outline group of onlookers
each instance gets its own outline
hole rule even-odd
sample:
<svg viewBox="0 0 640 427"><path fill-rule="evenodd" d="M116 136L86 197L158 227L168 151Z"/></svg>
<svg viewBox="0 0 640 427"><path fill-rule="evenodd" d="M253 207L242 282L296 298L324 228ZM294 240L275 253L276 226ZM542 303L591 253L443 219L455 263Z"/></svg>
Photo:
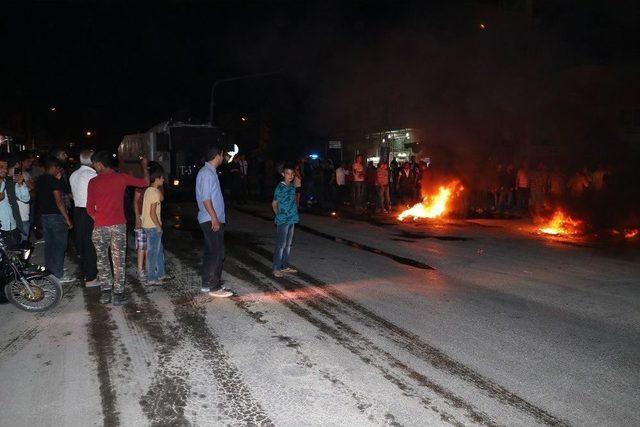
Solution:
<svg viewBox="0 0 640 427"><path fill-rule="evenodd" d="M118 171L112 165L113 155L105 151L82 150L79 155L79 165L75 168L70 165L65 150L58 149L40 158L29 152L22 152L18 158L6 153L0 156L0 222L4 244L9 246L32 240L44 243L44 262L47 269L63 283L81 279L86 287L101 286L101 303L113 302L116 306L125 302L124 292L126 248L126 218L124 208L125 191L127 187L136 187L136 245L139 250L138 275L150 285L160 284L165 277L160 206L163 200L164 171L158 163L149 164L141 158L141 179ZM80 277L65 269L65 256L70 235L72 234L79 263Z"/></svg>
<svg viewBox="0 0 640 427"><path fill-rule="evenodd" d="M339 162L335 164L331 159L315 160L304 158L299 161L294 170L299 195L298 199L302 201L301 207L316 206L333 209L344 206L350 206L360 213L366 211L388 212L398 205L406 206L420 200L423 188L433 177L427 162L416 160L413 156L407 161L399 162L394 157L389 163L381 161L375 166L372 160L365 163L362 155L356 155L353 163Z"/></svg>
<svg viewBox="0 0 640 427"><path fill-rule="evenodd" d="M611 171L601 165L590 171L585 167L576 170L568 175L560 166L555 166L549 170L544 163L540 162L533 168L528 168L525 164L517 169L511 164L497 164L492 186L489 190L493 199L492 209L502 212L517 211L521 213L529 212L533 215L537 215L547 208L562 204L579 204L588 196L596 196L604 190Z"/></svg>

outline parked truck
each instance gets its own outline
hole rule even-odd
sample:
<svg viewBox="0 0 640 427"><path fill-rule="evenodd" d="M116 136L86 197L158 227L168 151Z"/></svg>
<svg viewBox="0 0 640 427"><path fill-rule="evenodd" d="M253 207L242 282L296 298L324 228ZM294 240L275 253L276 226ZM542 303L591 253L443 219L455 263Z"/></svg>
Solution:
<svg viewBox="0 0 640 427"><path fill-rule="evenodd" d="M227 150L225 133L211 125L168 121L158 124L145 133L130 134L124 137L118 148L119 167L122 171L140 176L139 161L141 156L145 156L148 160L160 163L166 171L168 188L181 192L193 190L196 174L203 163L204 151L208 145L218 144L223 150Z"/></svg>

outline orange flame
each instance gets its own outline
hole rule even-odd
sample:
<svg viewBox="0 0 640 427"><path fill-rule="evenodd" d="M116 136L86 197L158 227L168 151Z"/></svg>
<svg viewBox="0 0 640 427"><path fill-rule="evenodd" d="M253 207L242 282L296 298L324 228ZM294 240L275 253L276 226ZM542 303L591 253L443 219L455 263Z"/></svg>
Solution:
<svg viewBox="0 0 640 427"><path fill-rule="evenodd" d="M572 219L572 218L564 214L561 210L557 210L550 221L543 227L538 230L542 233L552 235L573 235L581 233L582 221Z"/></svg>
<svg viewBox="0 0 640 427"><path fill-rule="evenodd" d="M456 196L464 189L458 180L454 180L446 186L440 186L437 194L425 196L421 203L416 204L412 207L402 212L398 215L398 219L401 221L408 217L419 218L429 218L431 219L440 217L444 215L448 212L448 202L451 200L452 196Z"/></svg>
<svg viewBox="0 0 640 427"><path fill-rule="evenodd" d="M629 230L625 230L625 238L630 239L635 237L639 235L637 234L640 234L640 230L636 229L633 229Z"/></svg>

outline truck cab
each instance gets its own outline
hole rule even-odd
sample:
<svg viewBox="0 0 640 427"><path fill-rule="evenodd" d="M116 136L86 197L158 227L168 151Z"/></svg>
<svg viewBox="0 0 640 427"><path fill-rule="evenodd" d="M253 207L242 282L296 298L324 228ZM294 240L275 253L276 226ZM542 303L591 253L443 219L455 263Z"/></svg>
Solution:
<svg viewBox="0 0 640 427"><path fill-rule="evenodd" d="M118 147L119 167L121 171L140 176L139 162L140 156L145 156L148 160L157 162L163 166L167 175L168 190L172 192L185 193L192 193L197 173L203 163L204 151L208 145L217 144L224 149L226 145L226 138L224 132L213 126L206 124L197 124L167 121L155 126L145 133L141 133L126 135Z"/></svg>

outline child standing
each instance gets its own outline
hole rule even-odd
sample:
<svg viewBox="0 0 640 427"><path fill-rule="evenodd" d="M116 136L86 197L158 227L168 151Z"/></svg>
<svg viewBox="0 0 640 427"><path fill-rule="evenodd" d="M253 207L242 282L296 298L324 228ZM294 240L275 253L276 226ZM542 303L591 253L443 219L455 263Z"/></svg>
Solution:
<svg viewBox="0 0 640 427"><path fill-rule="evenodd" d="M148 285L159 285L165 274L165 264L162 241L161 204L163 197L161 190L164 183L164 172L162 168L158 166L150 173L149 179L150 185L146 190L144 194L142 210L142 225L147 241L147 248L146 261Z"/></svg>
<svg viewBox="0 0 640 427"><path fill-rule="evenodd" d="M289 267L288 263L289 255L293 237L295 224L299 222L299 218L296 200L296 189L293 183L294 177L294 171L292 166L285 166L282 173L284 180L278 184L275 190L272 205L273 210L275 214L275 223L277 227L277 237L273 260L273 276L282 278L284 273L298 273L294 268Z"/></svg>
<svg viewBox="0 0 640 427"><path fill-rule="evenodd" d="M146 280L144 271L145 263L145 258L147 247L147 241L142 224L143 203L145 188L135 188L134 193L134 202L135 224L134 234L135 236L135 246L137 258L137 276L140 281Z"/></svg>

